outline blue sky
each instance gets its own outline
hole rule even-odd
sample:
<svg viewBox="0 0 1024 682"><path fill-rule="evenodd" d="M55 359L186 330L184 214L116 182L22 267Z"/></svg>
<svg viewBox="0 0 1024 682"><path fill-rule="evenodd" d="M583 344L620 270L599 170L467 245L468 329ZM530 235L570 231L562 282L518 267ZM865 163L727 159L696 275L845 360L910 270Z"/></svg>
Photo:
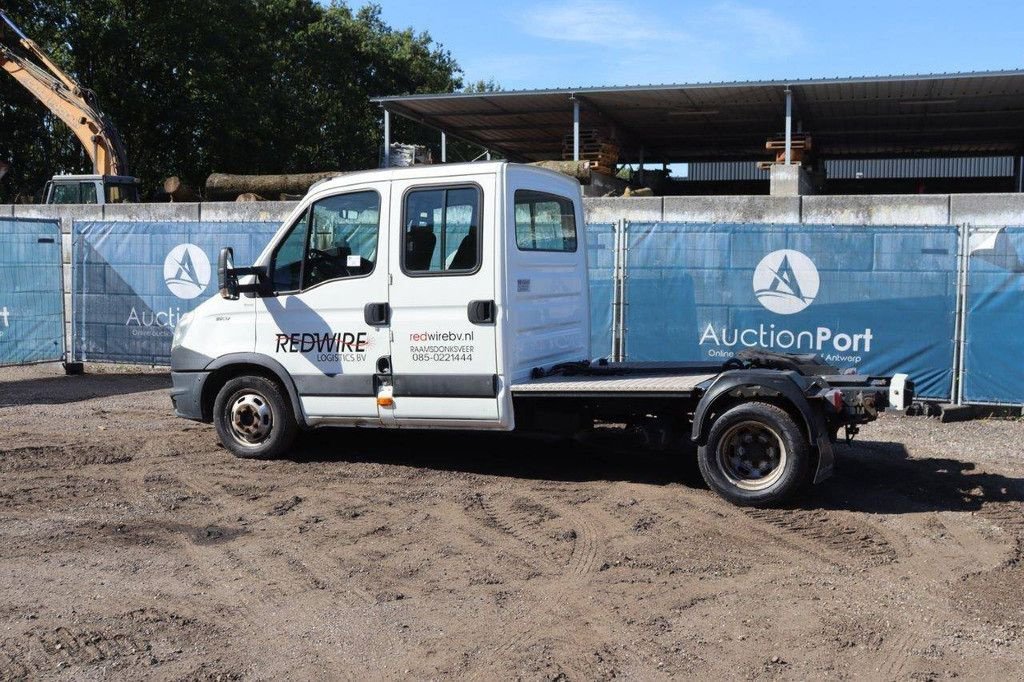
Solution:
<svg viewBox="0 0 1024 682"><path fill-rule="evenodd" d="M505 89L896 74L1024 68L1024 1L868 0L853 2L702 0L627 2L616 0L560 0L488 2L477 0L380 0L386 21L395 27L425 30L454 54L469 81L493 78Z"/></svg>

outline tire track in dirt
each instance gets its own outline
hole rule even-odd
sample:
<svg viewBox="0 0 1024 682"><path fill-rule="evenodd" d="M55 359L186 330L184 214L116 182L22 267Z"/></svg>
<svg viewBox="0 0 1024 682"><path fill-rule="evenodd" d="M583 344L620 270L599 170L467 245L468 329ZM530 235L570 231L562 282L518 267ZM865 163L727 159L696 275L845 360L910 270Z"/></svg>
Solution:
<svg viewBox="0 0 1024 682"><path fill-rule="evenodd" d="M898 559L897 551L882 532L869 523L846 517L839 519L832 513L823 510L781 509L758 509L744 508L744 512L748 517L767 524L787 535L809 545L812 553L826 552L830 561L848 565L866 564L874 566L892 563Z"/></svg>
<svg viewBox="0 0 1024 682"><path fill-rule="evenodd" d="M127 448L111 446L104 444L77 444L73 445L22 446L0 450L0 473L12 473L45 469L69 469L95 465L103 465L122 464L132 461L133 457L128 453Z"/></svg>
<svg viewBox="0 0 1024 682"><path fill-rule="evenodd" d="M115 663L129 659L137 665L150 665L163 662L156 656L167 656L170 661L175 660L186 644L194 644L203 639L214 640L221 631L212 621L198 621L192 617L183 617L174 612L152 607L143 607L112 617L99 618L79 626L37 626L25 633L26 637L18 641L8 640L4 642L4 658L0 665L0 679L31 679L64 669L79 671L73 677L81 676L83 670L93 665Z"/></svg>
<svg viewBox="0 0 1024 682"><path fill-rule="evenodd" d="M530 559L539 559L545 573L555 575L555 579L545 586L545 610L539 615L535 606L520 600L508 618L510 622L522 624L533 620L535 627L506 628L507 637L483 668L470 675L472 679L493 679L496 666L521 648L536 627L536 621L541 618L555 633L548 644L565 643L564 649L572 652L569 658L559 661L559 674L569 679L597 679L604 676L595 661L585 653L587 647L578 636L575 629L566 625L565 611L574 586L586 580L594 572L597 565L598 536L602 529L586 514L548 495L540 502L532 491L529 496L518 495L512 500L503 491L493 495L476 494L475 505L469 505L466 510L468 516L485 527L513 538L532 552ZM567 551L557 545L571 539L571 548ZM474 506L482 510L482 515L473 514Z"/></svg>

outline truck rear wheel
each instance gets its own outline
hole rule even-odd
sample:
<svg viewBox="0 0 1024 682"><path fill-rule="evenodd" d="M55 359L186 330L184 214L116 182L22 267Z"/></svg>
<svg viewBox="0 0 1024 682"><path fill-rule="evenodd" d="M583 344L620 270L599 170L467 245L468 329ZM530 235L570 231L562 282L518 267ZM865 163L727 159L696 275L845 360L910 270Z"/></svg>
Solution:
<svg viewBox="0 0 1024 682"><path fill-rule="evenodd" d="M801 488L807 479L811 457L810 446L800 428L784 410L768 403L753 402L735 406L723 414L712 424L707 441L698 451L698 461L703 478L714 491L732 503L742 506L764 506L779 503L790 497Z"/></svg>
<svg viewBox="0 0 1024 682"><path fill-rule="evenodd" d="M214 405L214 423L221 443L237 457L251 459L270 459L281 456L291 445L298 429L293 411L277 383L262 376L243 376L229 380L218 393Z"/></svg>

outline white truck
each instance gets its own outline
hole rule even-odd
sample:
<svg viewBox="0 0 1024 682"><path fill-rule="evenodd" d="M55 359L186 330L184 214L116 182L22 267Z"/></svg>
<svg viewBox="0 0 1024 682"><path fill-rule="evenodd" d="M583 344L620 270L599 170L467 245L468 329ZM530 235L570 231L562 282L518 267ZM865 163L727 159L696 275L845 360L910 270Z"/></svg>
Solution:
<svg viewBox="0 0 1024 682"><path fill-rule="evenodd" d="M612 363L590 360L589 294L581 188L574 179L538 168L497 162L377 170L351 174L314 185L251 267L234 267L231 249L222 249L218 270L220 294L179 319L172 346L172 400L177 416L213 423L224 446L240 458L271 458L287 452L299 428L336 427L512 431L568 438L581 435L600 423L615 424L641 436L639 444L697 456L706 483L726 499L745 506L776 503L793 495L807 481L821 482L833 469L833 444L842 428L848 437L888 405L902 409L913 396L906 376L876 377L843 374L812 357L749 352L723 363Z"/></svg>

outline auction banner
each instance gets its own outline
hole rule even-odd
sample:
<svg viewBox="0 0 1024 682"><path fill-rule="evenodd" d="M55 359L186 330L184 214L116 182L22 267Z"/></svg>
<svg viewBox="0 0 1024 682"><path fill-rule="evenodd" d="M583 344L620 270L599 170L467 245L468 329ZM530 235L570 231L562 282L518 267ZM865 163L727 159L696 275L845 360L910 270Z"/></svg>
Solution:
<svg viewBox="0 0 1024 682"><path fill-rule="evenodd" d="M73 229L73 347L75 360L167 365L170 361L170 347L174 328L181 316L217 293L216 266L220 248L227 246L234 248L234 261L237 266L250 265L279 227L279 223L259 222L157 222L75 221Z"/></svg>
<svg viewBox="0 0 1024 682"><path fill-rule="evenodd" d="M14 219L0 219L0 366L24 364L62 360L64 329L62 306L61 241L59 223L52 220Z"/></svg>
<svg viewBox="0 0 1024 682"><path fill-rule="evenodd" d="M816 354L840 370L853 368L870 375L910 374L923 398L950 399L954 354L958 272L956 227L836 226L737 224L630 223L627 240L625 351L627 360L723 361L750 347L789 353Z"/></svg>

